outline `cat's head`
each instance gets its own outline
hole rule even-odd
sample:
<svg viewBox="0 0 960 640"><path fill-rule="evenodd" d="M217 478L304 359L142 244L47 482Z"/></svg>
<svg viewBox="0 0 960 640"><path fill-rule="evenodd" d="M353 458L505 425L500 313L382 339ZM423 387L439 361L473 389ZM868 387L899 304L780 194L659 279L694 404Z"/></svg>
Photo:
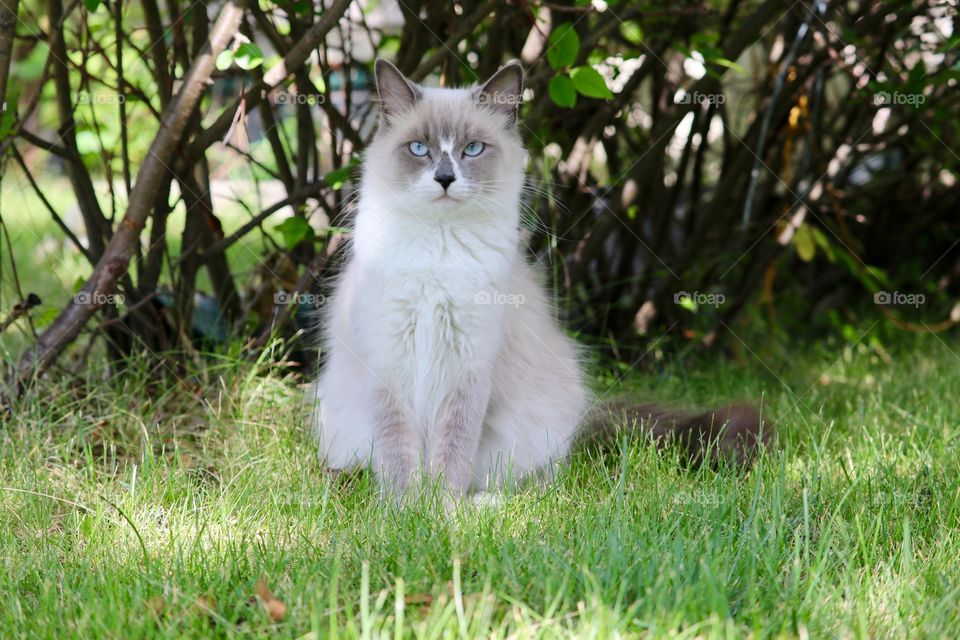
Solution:
<svg viewBox="0 0 960 640"><path fill-rule="evenodd" d="M365 154L364 189L375 191L380 199L412 214L428 217L453 215L460 212L514 208L523 184L526 155L517 127L517 111L521 100L523 73L519 63L508 63L483 84L457 89L422 87L407 79L389 62L381 59L376 62L376 80L381 110L380 126ZM516 211L505 211L503 215L512 215Z"/></svg>

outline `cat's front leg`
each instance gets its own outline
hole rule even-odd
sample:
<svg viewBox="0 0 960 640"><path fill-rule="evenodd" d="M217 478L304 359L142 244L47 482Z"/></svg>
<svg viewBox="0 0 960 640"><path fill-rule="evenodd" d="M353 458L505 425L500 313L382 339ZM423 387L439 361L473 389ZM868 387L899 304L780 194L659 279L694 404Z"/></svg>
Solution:
<svg viewBox="0 0 960 640"><path fill-rule="evenodd" d="M490 396L491 382L488 376L470 376L453 391L450 397L436 441L430 452L430 468L432 473L439 474L455 496L464 494L468 489L472 475L472 469L477 452L485 415Z"/></svg>
<svg viewBox="0 0 960 640"><path fill-rule="evenodd" d="M404 407L396 394L386 388L380 388L374 393L373 406L374 426L377 452L375 470L378 477L384 488L398 496L404 494L417 473L420 462L420 453L416 432L412 427Z"/></svg>

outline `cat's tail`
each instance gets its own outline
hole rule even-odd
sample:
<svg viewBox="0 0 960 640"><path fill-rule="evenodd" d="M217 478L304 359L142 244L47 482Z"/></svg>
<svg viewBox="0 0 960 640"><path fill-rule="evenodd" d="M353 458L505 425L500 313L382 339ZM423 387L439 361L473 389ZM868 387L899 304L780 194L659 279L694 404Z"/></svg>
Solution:
<svg viewBox="0 0 960 640"><path fill-rule="evenodd" d="M684 458L692 465L699 465L705 462L716 464L722 461L748 467L764 448L771 444L774 436L774 425L752 406L744 404L733 404L702 412L680 411L654 404L637 404L622 400L616 400L603 404L594 411L584 425L574 449L600 451L618 448L624 437L649 439L659 447L678 446Z"/></svg>

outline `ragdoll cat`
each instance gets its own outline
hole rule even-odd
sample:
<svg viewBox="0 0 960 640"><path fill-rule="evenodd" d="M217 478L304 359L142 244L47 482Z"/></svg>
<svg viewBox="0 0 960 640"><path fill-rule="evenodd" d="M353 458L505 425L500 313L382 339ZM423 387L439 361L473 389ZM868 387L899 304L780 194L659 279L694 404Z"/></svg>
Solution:
<svg viewBox="0 0 960 640"><path fill-rule="evenodd" d="M526 156L517 123L523 76L519 63L508 63L481 86L455 89L421 87L406 79L392 64L378 59L375 77L381 105L381 124L365 154L350 256L333 295L326 319L327 360L318 385L317 432L325 465L339 470L371 465L384 487L401 493L423 473L439 479L455 495L548 473L576 442L593 442L617 418L609 411L591 414L577 347L559 327L535 269L525 260L520 215ZM756 432L757 418L738 409L686 418L643 407L626 410L642 424L663 423L665 432L697 434L684 442L694 450L711 431L700 424L730 421L728 432ZM751 450L749 439L735 440L727 447L734 453ZM581 423L603 425L580 434Z"/></svg>

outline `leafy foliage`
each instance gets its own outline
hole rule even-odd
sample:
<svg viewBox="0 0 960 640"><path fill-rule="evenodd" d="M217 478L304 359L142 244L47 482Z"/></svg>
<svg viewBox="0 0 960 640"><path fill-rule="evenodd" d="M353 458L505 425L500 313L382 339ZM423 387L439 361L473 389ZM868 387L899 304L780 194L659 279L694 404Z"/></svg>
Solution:
<svg viewBox="0 0 960 640"><path fill-rule="evenodd" d="M210 292L234 335L252 337L257 350L272 333L293 333L296 314L268 308L273 291L325 290L339 263L340 232L349 225L358 165L376 120L371 80L373 56L386 55L415 80L452 86L487 77L506 59L520 58L527 70L520 129L532 153L530 195L525 207L534 259L548 266L568 326L609 355L632 363L653 345L714 345L718 336L760 326L787 335L802 331L845 331L865 316L911 330L946 329L957 323L958 208L956 134L958 55L955 9L932 1L844 3L711 2L483 3L440 12L429 0L401 2L402 21L387 22L374 2L362 18L340 0L324 7L308 2L247 5L241 28L219 56L197 113L191 118L140 243L146 250L119 284L124 301L99 312L109 330L96 330L117 358L141 343L157 349L182 347L197 286ZM205 46L215 16L198 7L160 5L151 0L116 6L46 0L65 17L15 48L0 131L6 167L3 184L38 190L37 206L59 224L52 233L88 265L64 279L88 276L118 228L138 173L174 95ZM31 182L22 167L35 177L66 174L81 216L74 219L43 180ZM260 238L252 268L225 251L232 246L251 247L246 234ZM874 304L885 292L924 296L924 304ZM254 185L233 201L212 195L226 182ZM149 298L159 291L173 293L162 323ZM47 11L34 0L20 3L21 20ZM9 267L2 283L7 301L19 298ZM73 291L45 298L47 305L65 305ZM64 53L53 36L62 28Z"/></svg>

